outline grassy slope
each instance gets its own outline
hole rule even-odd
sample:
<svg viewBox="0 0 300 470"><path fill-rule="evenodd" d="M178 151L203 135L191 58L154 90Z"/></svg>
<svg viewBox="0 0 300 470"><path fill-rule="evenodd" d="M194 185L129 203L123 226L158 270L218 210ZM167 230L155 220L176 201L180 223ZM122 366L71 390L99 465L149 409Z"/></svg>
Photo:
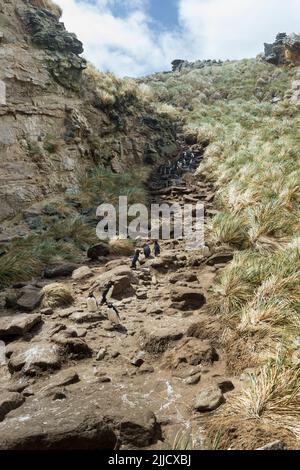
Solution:
<svg viewBox="0 0 300 470"><path fill-rule="evenodd" d="M300 269L299 214L300 186L300 106L290 104L289 91L293 80L297 79L300 73L299 69L277 68L257 60L244 60L179 74L159 75L150 78L158 103L166 102L174 106L186 122L186 130L197 135L199 143L209 140L205 162L199 169L199 176L214 181L217 192L217 205L221 212L213 220L206 237L209 243L234 247L236 251L234 261L218 278L214 288L215 292L214 312L221 315L226 327L223 340L228 356L228 365L234 375L252 369L245 381L245 390L236 394L217 414L212 425L212 433L222 427L224 431L223 446L256 447L261 436L263 442L276 436L291 439L292 445L299 446L293 439L300 436L297 424L300 401L299 384L299 369L296 365L300 319ZM282 98L280 102L272 103L274 97ZM236 426L241 432L229 432Z"/></svg>

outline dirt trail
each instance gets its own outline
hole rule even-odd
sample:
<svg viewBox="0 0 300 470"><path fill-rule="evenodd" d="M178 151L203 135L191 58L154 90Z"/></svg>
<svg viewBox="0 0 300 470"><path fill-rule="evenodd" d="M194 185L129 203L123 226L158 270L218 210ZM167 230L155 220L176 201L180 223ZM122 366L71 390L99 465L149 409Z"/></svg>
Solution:
<svg viewBox="0 0 300 470"><path fill-rule="evenodd" d="M224 389L226 370L226 359L219 349L218 340L221 333L221 326L216 319L207 315L204 303L209 303L211 286L218 271L225 266L223 257L206 252L186 251L185 241L161 241L161 257L143 261L136 271L131 271L129 257L112 258L104 265L90 264L91 278L76 280L63 280L74 292L75 300L71 308L57 309L50 315L43 314L43 324L35 328L25 339L28 344L60 343L74 337L87 345L92 354L85 354L81 344L78 350L74 348L62 365L64 373L75 370L80 380L73 383L60 385L54 388L56 393L62 393L62 398L58 401L45 392L61 372L24 377L24 370L14 373L11 378L6 369L6 379L1 386L2 390L13 389L12 385L26 381L26 401L21 407L9 413L0 426L0 430L9 433L18 420L17 436L13 442L22 442L24 431L20 423L36 411L40 398L50 412L58 412L54 405L63 407L77 397L87 395L100 400L100 413L115 406L129 413L148 409L155 414L160 430L160 437L150 439L147 446L144 441L137 443L133 441L132 446L161 449L172 447L176 434L185 430L193 436L195 442L200 445L205 436L205 421L208 414L196 411L194 404L199 393L211 386ZM176 202L180 203L204 201L207 218L214 213L212 186L194 177L193 172L202 160L202 148L193 147L195 158L188 166L174 172L174 161L156 171L151 182L152 200L156 202ZM111 301L120 312L122 328L116 328L111 321L108 310L103 306L100 315L88 314L86 304L88 292L111 274L118 281L120 289ZM24 344L24 337L8 344L13 358L17 348ZM121 440L121 448L128 448L128 444ZM182 142L181 158L186 148ZM17 446L26 448L25 444L13 444ZM208 397L208 402L213 401L213 397ZM225 399L222 394L220 404Z"/></svg>

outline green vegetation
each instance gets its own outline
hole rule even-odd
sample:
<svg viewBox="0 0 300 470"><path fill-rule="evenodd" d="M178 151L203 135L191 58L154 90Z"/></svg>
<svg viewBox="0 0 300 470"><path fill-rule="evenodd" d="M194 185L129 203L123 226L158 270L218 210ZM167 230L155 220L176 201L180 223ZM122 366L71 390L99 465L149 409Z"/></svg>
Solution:
<svg viewBox="0 0 300 470"><path fill-rule="evenodd" d="M140 108L146 103L151 103L152 91L147 85L139 85L135 80L126 78L124 80L117 77L112 73L104 73L97 70L93 65L89 63L87 68L84 72L84 80L86 87L86 91L92 96L92 100L95 107L102 109L106 111L126 108L127 112L130 112L130 108L134 105L136 108Z"/></svg>
<svg viewBox="0 0 300 470"><path fill-rule="evenodd" d="M146 205L148 198L147 190L145 184L149 176L149 169L143 166L120 173L114 173L110 170L99 167L89 171L80 179L79 184L80 190L77 197L83 207L96 207L103 202L113 204L117 207L120 195L128 197L128 204L141 203Z"/></svg>
<svg viewBox="0 0 300 470"><path fill-rule="evenodd" d="M57 139L57 137L50 133L48 133L45 137L43 144L44 149L51 154L55 153L58 151L59 147L59 143Z"/></svg>
<svg viewBox="0 0 300 470"><path fill-rule="evenodd" d="M83 215L78 212L69 204L63 201L58 201L44 206L42 220L48 228L44 233L33 235L13 241L8 248L6 254L0 257L0 284L6 286L19 281L26 281L41 274L43 268L48 264L65 260L80 262L89 246L98 242L95 230L95 220L96 207L103 202L113 204L117 207L119 194L127 196L129 204L140 203L148 204L148 196L145 184L149 176L149 169L142 167L118 174L106 169L98 167L87 172L79 181L79 189L75 195L69 198L80 206L78 211L91 213L91 219L87 222ZM111 242L111 249L114 254L125 255L132 253L133 245L126 240L116 240Z"/></svg>
<svg viewBox="0 0 300 470"><path fill-rule="evenodd" d="M243 388L231 395L228 406L218 410L210 421L210 431L212 435L220 428L224 430L220 442L221 448L227 448L232 445L232 434L231 429L238 427L239 431L234 442L234 449L256 449L268 442L275 436L292 449L295 445L294 435L299 438L299 431L300 375L299 366L292 365L280 354L254 371L245 374Z"/></svg>
<svg viewBox="0 0 300 470"><path fill-rule="evenodd" d="M221 316L226 328L222 339L232 372L240 373L250 367L253 371L252 386L247 387L244 396L218 410L219 419L212 427L212 433L221 428L229 434L222 444L226 448L232 445L232 436L228 430L233 427L241 427L242 442L234 441L234 446L256 446L254 435L258 429L263 430L261 417L268 409L269 434L282 423L285 430L293 409L299 408L299 375L292 360L300 325L300 246L299 242L300 188L300 141L299 136L300 106L290 101L292 81L299 78L299 68L276 67L259 60L244 60L175 74L157 74L147 80L152 87L158 104L166 102L177 108L185 123L185 133L196 135L199 144L209 144L205 152L205 159L198 172L199 176L213 182L216 189L216 202L220 213L213 218L207 229L206 240L209 245L235 249L234 260L218 277L214 286L214 298L210 309ZM288 432L298 436L297 427L291 424ZM283 351L284 362L276 360L278 350ZM243 428L240 423L248 419L252 421Z"/></svg>
<svg viewBox="0 0 300 470"><path fill-rule="evenodd" d="M40 274L42 270L47 264L67 260L75 262L80 260L82 254L78 248L71 242L57 241L45 234L44 236L34 235L24 238L17 239L11 243L6 254L0 257L0 285L8 286L13 283L21 281L27 281Z"/></svg>

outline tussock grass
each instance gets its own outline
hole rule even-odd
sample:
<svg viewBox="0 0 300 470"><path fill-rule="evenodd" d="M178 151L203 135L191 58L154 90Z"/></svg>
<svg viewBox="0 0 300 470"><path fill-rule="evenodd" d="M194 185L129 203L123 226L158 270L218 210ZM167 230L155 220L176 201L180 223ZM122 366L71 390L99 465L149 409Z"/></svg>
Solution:
<svg viewBox="0 0 300 470"><path fill-rule="evenodd" d="M300 217L300 141L299 137L300 107L290 101L292 82L298 78L298 68L275 67L260 60L245 60L224 64L220 67L212 67L169 75L157 74L150 80L158 103L166 101L178 109L186 121L185 131L196 133L199 144L207 144L204 160L198 171L198 176L214 183L216 191L215 201L220 212L210 222L206 235L208 242L213 245L228 245L236 250L234 260L217 278L213 288L214 295L210 307L212 311L222 316L222 321L226 326L222 341L227 353L228 366L232 373L238 374L248 367L253 368L253 375L241 396L237 393L234 405L227 404L218 410L216 424L212 426L213 430L225 428L225 436L222 440L222 448L254 448L267 443L270 435L287 438L293 433L298 435L296 422L299 406L299 372L291 362L274 361L271 365L267 359L275 355L279 345L284 344L290 349L298 337L300 312L300 253L299 249ZM275 104L271 101L275 96L281 99Z"/></svg>
<svg viewBox="0 0 300 470"><path fill-rule="evenodd" d="M55 240L46 234L42 236L34 235L14 240L10 245L6 253L0 257L0 284L4 286L8 286L16 282L23 281L28 281L40 275L44 267L48 264L65 260L76 262L80 260L82 256L81 252L73 243Z"/></svg>
<svg viewBox="0 0 300 470"><path fill-rule="evenodd" d="M216 414L216 421L213 426L220 425L225 429L239 422L248 421L252 428L258 427L262 424L268 427L270 432L280 426L298 438L300 435L299 422L300 410L300 368L287 362L286 356L278 356L255 371L247 373L244 378L244 386L242 390L233 394L229 399L227 404L223 411Z"/></svg>
<svg viewBox="0 0 300 470"><path fill-rule="evenodd" d="M227 244L234 247L235 246L240 247L244 246L246 247L248 243L247 228L244 218L228 213L221 213L214 217L209 228L212 242L223 245Z"/></svg>
<svg viewBox="0 0 300 470"><path fill-rule="evenodd" d="M84 222L80 216L76 216L72 217L69 217L59 222L55 223L49 231L48 235L53 238L57 241L64 240L71 240L79 248L86 244L90 245L97 242L97 238L96 236L95 229L91 227Z"/></svg>
<svg viewBox="0 0 300 470"><path fill-rule="evenodd" d="M112 204L116 206L118 205L120 195L128 197L128 203L130 204L139 203L146 204L148 199L145 183L149 176L149 169L145 167L141 167L121 173L114 173L110 170L99 167L88 172L80 179L80 190L79 199L83 206L96 206L103 202Z"/></svg>
<svg viewBox="0 0 300 470"><path fill-rule="evenodd" d="M86 87L86 91L93 97L93 101L95 106L106 111L122 108L124 111L134 105L138 108L151 101L152 97L152 89L145 84L139 84L134 80L128 78L120 79L111 72L104 73L97 70L92 64L88 63L88 67L83 73L83 77Z"/></svg>
<svg viewBox="0 0 300 470"><path fill-rule="evenodd" d="M60 283L53 283L44 287L43 290L44 297L43 298L43 306L46 307L55 308L62 307L66 307L73 303L74 298L72 292L70 288L64 284Z"/></svg>
<svg viewBox="0 0 300 470"><path fill-rule="evenodd" d="M7 286L14 283L23 281L28 280L35 276L37 272L41 271L42 267L42 262L36 259L33 254L28 255L26 252L16 253L10 253L0 257L0 285Z"/></svg>
<svg viewBox="0 0 300 470"><path fill-rule="evenodd" d="M185 451L188 450L217 450L220 448L221 436L221 432L216 432L214 436L210 437L206 437L202 436L200 431L192 428L187 429L182 427L176 434L173 441L164 445L163 450Z"/></svg>
<svg viewBox="0 0 300 470"><path fill-rule="evenodd" d="M177 120L180 115L178 109L171 105L169 105L165 103L159 103L156 108L156 112L161 115L168 117L175 121L176 120Z"/></svg>

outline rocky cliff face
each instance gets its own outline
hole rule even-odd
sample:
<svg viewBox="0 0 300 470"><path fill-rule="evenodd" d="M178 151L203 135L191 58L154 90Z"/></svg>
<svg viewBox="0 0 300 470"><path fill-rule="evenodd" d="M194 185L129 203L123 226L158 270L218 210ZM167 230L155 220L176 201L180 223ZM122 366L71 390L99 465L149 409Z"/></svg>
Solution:
<svg viewBox="0 0 300 470"><path fill-rule="evenodd" d="M286 64L295 65L300 65L300 34L294 34L288 35L285 33L279 33L276 37L274 44L269 44L265 43L265 53L264 57L266 61L275 65L282 65Z"/></svg>
<svg viewBox="0 0 300 470"><path fill-rule="evenodd" d="M59 19L60 9L47 0L7 0L0 5L0 83L6 87L6 105L0 105L0 222L13 218L37 201L57 195L75 187L79 174L93 165L102 165L120 171L129 166L146 162L153 164L160 158L171 154L176 150L175 139L170 122L156 117L148 106L129 94L110 107L95 102L92 86L85 71L87 64L81 54L84 48L74 34L67 32Z"/></svg>

